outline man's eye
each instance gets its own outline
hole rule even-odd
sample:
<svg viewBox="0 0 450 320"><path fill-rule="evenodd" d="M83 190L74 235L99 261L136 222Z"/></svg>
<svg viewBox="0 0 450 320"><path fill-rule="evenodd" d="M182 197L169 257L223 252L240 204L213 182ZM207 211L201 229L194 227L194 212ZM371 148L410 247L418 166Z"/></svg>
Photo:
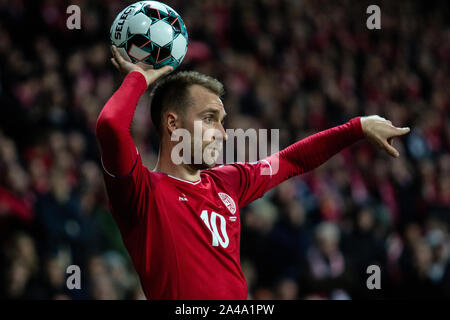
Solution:
<svg viewBox="0 0 450 320"><path fill-rule="evenodd" d="M208 123L210 123L212 121L212 117L207 117L203 119Z"/></svg>

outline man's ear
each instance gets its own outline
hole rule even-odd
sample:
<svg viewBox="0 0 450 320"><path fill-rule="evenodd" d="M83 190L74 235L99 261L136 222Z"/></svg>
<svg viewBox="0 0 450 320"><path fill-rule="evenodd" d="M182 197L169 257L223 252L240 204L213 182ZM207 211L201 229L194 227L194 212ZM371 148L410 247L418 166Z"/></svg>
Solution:
<svg viewBox="0 0 450 320"><path fill-rule="evenodd" d="M179 126L178 122L179 118L177 114L169 111L169 112L166 113L166 118L165 116L166 122L166 127L170 136L171 136L174 131L179 128Z"/></svg>

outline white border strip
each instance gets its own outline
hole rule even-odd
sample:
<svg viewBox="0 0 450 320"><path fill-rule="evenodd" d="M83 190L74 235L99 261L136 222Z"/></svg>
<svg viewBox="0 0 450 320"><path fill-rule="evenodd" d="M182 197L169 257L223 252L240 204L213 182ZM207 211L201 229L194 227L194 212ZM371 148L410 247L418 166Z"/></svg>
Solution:
<svg viewBox="0 0 450 320"><path fill-rule="evenodd" d="M118 176L114 175L108 171L105 167L103 163L102 157L100 158L103 170L110 176L113 178L118 178L116 177ZM139 156L139 153L137 147L136 148L136 155ZM133 168L129 174L128 175L132 173L132 172L135 168L134 166ZM138 161L138 158L136 158L136 161Z"/></svg>
<svg viewBox="0 0 450 320"><path fill-rule="evenodd" d="M195 185L199 183L200 181L201 183L201 179L197 180L199 181L194 182L182 179L168 174L166 175L174 179L184 182L189 183Z"/></svg>

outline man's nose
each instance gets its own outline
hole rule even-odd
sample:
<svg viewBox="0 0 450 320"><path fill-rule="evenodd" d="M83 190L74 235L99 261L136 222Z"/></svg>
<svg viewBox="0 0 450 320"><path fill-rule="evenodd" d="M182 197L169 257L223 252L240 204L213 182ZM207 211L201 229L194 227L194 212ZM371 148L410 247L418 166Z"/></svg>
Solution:
<svg viewBox="0 0 450 320"><path fill-rule="evenodd" d="M222 136L224 141L227 141L228 137L228 136L223 126L224 125L220 125Z"/></svg>

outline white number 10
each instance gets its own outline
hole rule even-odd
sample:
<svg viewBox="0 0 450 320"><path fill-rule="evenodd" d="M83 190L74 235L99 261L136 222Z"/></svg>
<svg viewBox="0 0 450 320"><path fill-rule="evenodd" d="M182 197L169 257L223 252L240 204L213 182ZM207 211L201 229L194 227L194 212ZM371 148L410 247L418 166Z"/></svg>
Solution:
<svg viewBox="0 0 450 320"><path fill-rule="evenodd" d="M207 210L203 210L201 214L202 219L212 234L212 246L218 246L220 242L220 244L223 248L227 248L229 244L229 240L226 229L226 219L221 215L216 213L212 211L210 219L209 219ZM219 217L220 222L220 226L221 232L223 236L223 240L219 233L217 227L216 218Z"/></svg>

